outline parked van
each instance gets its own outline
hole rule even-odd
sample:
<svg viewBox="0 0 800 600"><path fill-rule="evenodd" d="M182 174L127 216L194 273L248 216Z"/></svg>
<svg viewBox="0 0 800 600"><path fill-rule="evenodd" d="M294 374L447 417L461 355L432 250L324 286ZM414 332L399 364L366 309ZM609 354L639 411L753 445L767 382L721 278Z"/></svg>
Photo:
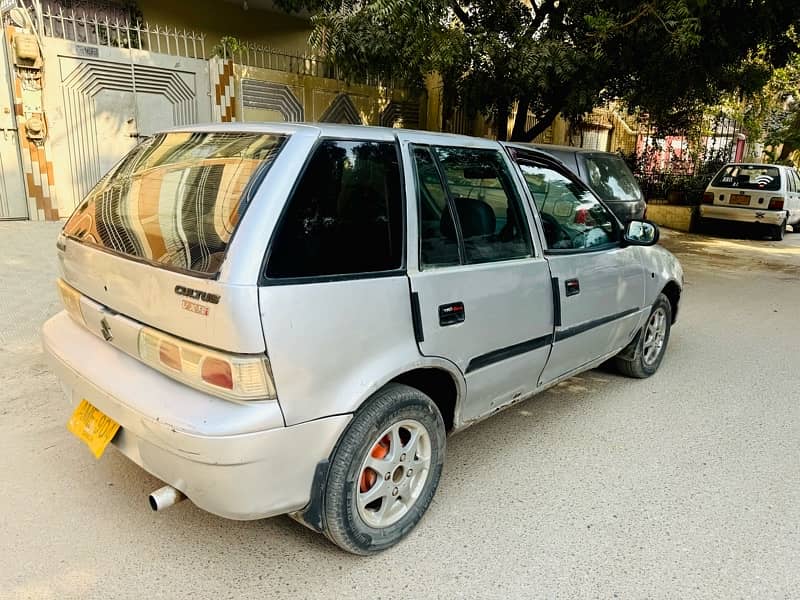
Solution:
<svg viewBox="0 0 800 600"><path fill-rule="evenodd" d="M783 240L787 224L792 226L794 232L800 232L800 176L795 168L782 165L728 163L714 177L706 190L700 210L701 218L705 220L733 221L753 224L760 231L766 232L773 240Z"/></svg>
<svg viewBox="0 0 800 600"><path fill-rule="evenodd" d="M395 544L415 526L430 504L442 472L447 435L612 358L624 374L641 378L653 375L661 364L678 310L684 276L677 260L657 243L657 226L637 220L623 228L604 204L561 165L537 150L456 135L339 125L231 124L189 128L157 134L137 147L106 175L67 221L57 243L61 276L58 285L65 310L43 325L43 345L73 407L67 426L99 458L109 444L167 485L149 496L157 511L187 496L200 508L230 519L254 519L288 513L350 552L369 555Z"/></svg>

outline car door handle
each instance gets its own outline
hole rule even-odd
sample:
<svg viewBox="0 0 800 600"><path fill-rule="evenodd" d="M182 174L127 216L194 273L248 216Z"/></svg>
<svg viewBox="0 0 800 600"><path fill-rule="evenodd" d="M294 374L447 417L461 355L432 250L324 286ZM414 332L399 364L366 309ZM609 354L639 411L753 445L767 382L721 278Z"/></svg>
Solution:
<svg viewBox="0 0 800 600"><path fill-rule="evenodd" d="M438 306L439 322L440 326L447 326L459 323L464 322L465 318L465 310L463 302L455 302Z"/></svg>
<svg viewBox="0 0 800 600"><path fill-rule="evenodd" d="M567 297L572 296L580 293L580 284L578 279L571 279L565 281L565 293Z"/></svg>

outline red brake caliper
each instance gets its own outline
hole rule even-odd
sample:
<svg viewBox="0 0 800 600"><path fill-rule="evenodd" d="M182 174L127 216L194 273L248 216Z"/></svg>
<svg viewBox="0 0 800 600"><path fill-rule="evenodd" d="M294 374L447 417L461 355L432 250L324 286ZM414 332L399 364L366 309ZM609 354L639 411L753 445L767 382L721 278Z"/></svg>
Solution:
<svg viewBox="0 0 800 600"><path fill-rule="evenodd" d="M362 471L359 488L362 493L367 491L372 488L378 476L378 474L372 469L368 467ZM382 438L373 448L371 451L371 457L379 459L383 459L388 453L390 445L390 439L388 435Z"/></svg>

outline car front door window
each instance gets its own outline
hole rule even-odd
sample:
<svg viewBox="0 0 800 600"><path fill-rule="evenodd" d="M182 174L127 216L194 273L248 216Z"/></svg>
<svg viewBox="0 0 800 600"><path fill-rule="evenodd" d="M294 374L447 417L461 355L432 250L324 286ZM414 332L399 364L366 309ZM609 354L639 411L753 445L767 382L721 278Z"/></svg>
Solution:
<svg viewBox="0 0 800 600"><path fill-rule="evenodd" d="M613 246L620 240L620 228L612 214L583 186L550 167L534 163L518 162L521 170L541 217L548 250L591 250Z"/></svg>

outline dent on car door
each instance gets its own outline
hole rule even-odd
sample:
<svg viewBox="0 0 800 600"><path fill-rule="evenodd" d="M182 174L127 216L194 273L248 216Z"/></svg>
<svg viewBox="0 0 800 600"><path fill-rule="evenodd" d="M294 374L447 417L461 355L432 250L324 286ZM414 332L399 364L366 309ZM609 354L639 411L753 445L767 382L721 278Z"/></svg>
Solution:
<svg viewBox="0 0 800 600"><path fill-rule="evenodd" d="M534 205L540 214L547 249L546 254L552 275L554 297L560 309L560 323L556 323L553 349L540 383L545 383L592 362L624 346L635 334L644 310L644 271L640 254L636 248L621 246L621 226L606 207L578 180L556 165L517 151L515 157Z"/></svg>

